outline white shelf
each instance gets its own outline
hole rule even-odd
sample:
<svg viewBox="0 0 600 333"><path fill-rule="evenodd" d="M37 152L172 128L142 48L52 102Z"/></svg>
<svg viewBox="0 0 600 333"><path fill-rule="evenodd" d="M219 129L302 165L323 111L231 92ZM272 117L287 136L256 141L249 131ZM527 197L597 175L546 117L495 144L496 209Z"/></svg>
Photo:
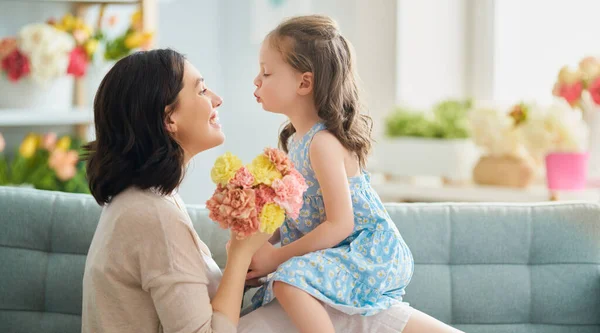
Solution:
<svg viewBox="0 0 600 333"><path fill-rule="evenodd" d="M384 202L404 201L419 202L536 202L551 201L551 194L547 188L542 185L538 185L525 189L519 189L487 186L471 185L458 186L454 185L435 186L414 184L397 182L383 182L377 183L373 182L373 187ZM591 189L587 189L582 191L561 191L554 193L554 200L563 201L600 201L600 190Z"/></svg>
<svg viewBox="0 0 600 333"><path fill-rule="evenodd" d="M0 109L0 127L42 126L55 125L83 125L93 123L94 116L92 110L88 108L75 108L68 110L42 110L20 109Z"/></svg>

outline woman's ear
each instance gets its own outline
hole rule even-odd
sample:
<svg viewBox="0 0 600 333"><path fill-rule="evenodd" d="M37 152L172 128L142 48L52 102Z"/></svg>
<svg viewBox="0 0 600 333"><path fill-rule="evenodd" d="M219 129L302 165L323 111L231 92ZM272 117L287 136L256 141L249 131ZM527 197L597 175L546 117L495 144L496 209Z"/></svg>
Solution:
<svg viewBox="0 0 600 333"><path fill-rule="evenodd" d="M303 95L307 95L311 93L313 89L313 73L309 72L305 72L305 73L300 74L298 92L298 94Z"/></svg>
<svg viewBox="0 0 600 333"><path fill-rule="evenodd" d="M166 107L164 111L166 115L165 120L165 127L168 132L174 135L177 131L177 125L172 116L173 114L173 110L172 110L168 107Z"/></svg>

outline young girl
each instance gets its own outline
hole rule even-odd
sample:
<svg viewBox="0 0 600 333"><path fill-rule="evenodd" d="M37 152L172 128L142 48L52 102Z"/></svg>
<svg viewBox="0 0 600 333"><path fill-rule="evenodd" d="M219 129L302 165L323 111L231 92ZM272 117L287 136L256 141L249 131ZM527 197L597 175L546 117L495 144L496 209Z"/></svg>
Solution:
<svg viewBox="0 0 600 333"><path fill-rule="evenodd" d="M279 249L268 243L255 255L247 279L267 276L267 283L259 289L253 299L254 308L264 305L276 298L301 332L333 332L333 327L322 303L348 314L372 315L396 305L402 305L402 297L413 273L413 256L371 185L369 174L363 171L371 144L371 119L362 114L350 44L340 33L334 21L324 16L305 16L290 19L282 23L266 37L260 52L260 72L255 80L257 100L265 110L286 115L290 121L280 134L280 144L306 179L309 188L304 196L304 204L297 219L287 218L280 230L278 239L272 239L272 243L282 241ZM397 318L407 322L411 312L404 310L405 318Z"/></svg>

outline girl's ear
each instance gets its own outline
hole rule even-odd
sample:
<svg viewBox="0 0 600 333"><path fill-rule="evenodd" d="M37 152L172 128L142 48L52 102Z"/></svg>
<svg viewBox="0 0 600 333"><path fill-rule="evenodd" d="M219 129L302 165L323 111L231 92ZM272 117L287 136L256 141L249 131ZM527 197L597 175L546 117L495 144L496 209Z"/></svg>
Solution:
<svg viewBox="0 0 600 333"><path fill-rule="evenodd" d="M307 73L298 74L300 75L298 82L299 80L298 94L303 95L307 95L311 93L313 89L313 73L309 72L305 72Z"/></svg>

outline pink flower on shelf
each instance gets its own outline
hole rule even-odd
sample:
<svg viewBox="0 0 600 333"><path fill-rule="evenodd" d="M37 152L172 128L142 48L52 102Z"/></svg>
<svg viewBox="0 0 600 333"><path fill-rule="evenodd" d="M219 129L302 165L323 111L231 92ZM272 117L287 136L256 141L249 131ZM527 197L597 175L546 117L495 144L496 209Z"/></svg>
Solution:
<svg viewBox="0 0 600 333"><path fill-rule="evenodd" d="M289 172L294 168L292 163L284 152L278 149L272 148L265 148L264 153L275 166L278 171L285 176Z"/></svg>
<svg viewBox="0 0 600 333"><path fill-rule="evenodd" d="M251 172L244 166L237 170L237 171L233 178L230 180L230 184L236 186L244 188L251 188L254 183L255 179Z"/></svg>
<svg viewBox="0 0 600 333"><path fill-rule="evenodd" d="M116 25L118 21L118 17L115 15L113 15L109 17L107 21L109 26L112 27Z"/></svg>
<svg viewBox="0 0 600 333"><path fill-rule="evenodd" d="M290 174L279 180L275 180L272 186L276 194L274 201L276 203L281 207L285 209L286 213L292 218L297 218L300 210L303 204L303 194L306 189L306 185L301 184L300 180L295 174Z"/></svg>
<svg viewBox="0 0 600 333"><path fill-rule="evenodd" d="M265 204L269 203L274 201L276 194L273 188L269 186L263 184L259 184L255 189L256 197L256 206L258 214L260 215L260 213Z"/></svg>
<svg viewBox="0 0 600 333"><path fill-rule="evenodd" d="M588 88L589 94L590 92L591 97L595 104L600 105L600 77L597 77L591 84Z"/></svg>
<svg viewBox="0 0 600 333"><path fill-rule="evenodd" d="M54 150L51 154L48 162L51 169L55 171L57 177L62 181L67 181L71 179L75 176L76 172L76 165L79 158L77 152L73 150L67 151L58 150Z"/></svg>
<svg viewBox="0 0 600 333"><path fill-rule="evenodd" d="M84 47L79 46L73 49L70 54L69 64L68 66L67 73L75 76L76 77L81 77L85 75L87 67L88 61L87 53Z"/></svg>
<svg viewBox="0 0 600 333"><path fill-rule="evenodd" d="M583 82L576 82L570 85L562 84L557 87L556 95L557 95L563 98L572 106L576 105L580 100L583 89Z"/></svg>
<svg viewBox="0 0 600 333"><path fill-rule="evenodd" d="M56 146L57 140L57 134L53 132L51 132L44 135L42 144L43 148L49 151L53 151Z"/></svg>
<svg viewBox="0 0 600 333"><path fill-rule="evenodd" d="M17 49L17 40L14 38L5 38L1 40L0 41L0 60L2 60Z"/></svg>
<svg viewBox="0 0 600 333"><path fill-rule="evenodd" d="M2 59L2 69L6 71L8 76L9 80L15 82L30 73L30 66L28 58L18 50L15 50Z"/></svg>
<svg viewBox="0 0 600 333"><path fill-rule="evenodd" d="M73 36L77 44L80 45L84 43L88 37L89 37L87 32L85 30L79 29L77 29L73 31Z"/></svg>

